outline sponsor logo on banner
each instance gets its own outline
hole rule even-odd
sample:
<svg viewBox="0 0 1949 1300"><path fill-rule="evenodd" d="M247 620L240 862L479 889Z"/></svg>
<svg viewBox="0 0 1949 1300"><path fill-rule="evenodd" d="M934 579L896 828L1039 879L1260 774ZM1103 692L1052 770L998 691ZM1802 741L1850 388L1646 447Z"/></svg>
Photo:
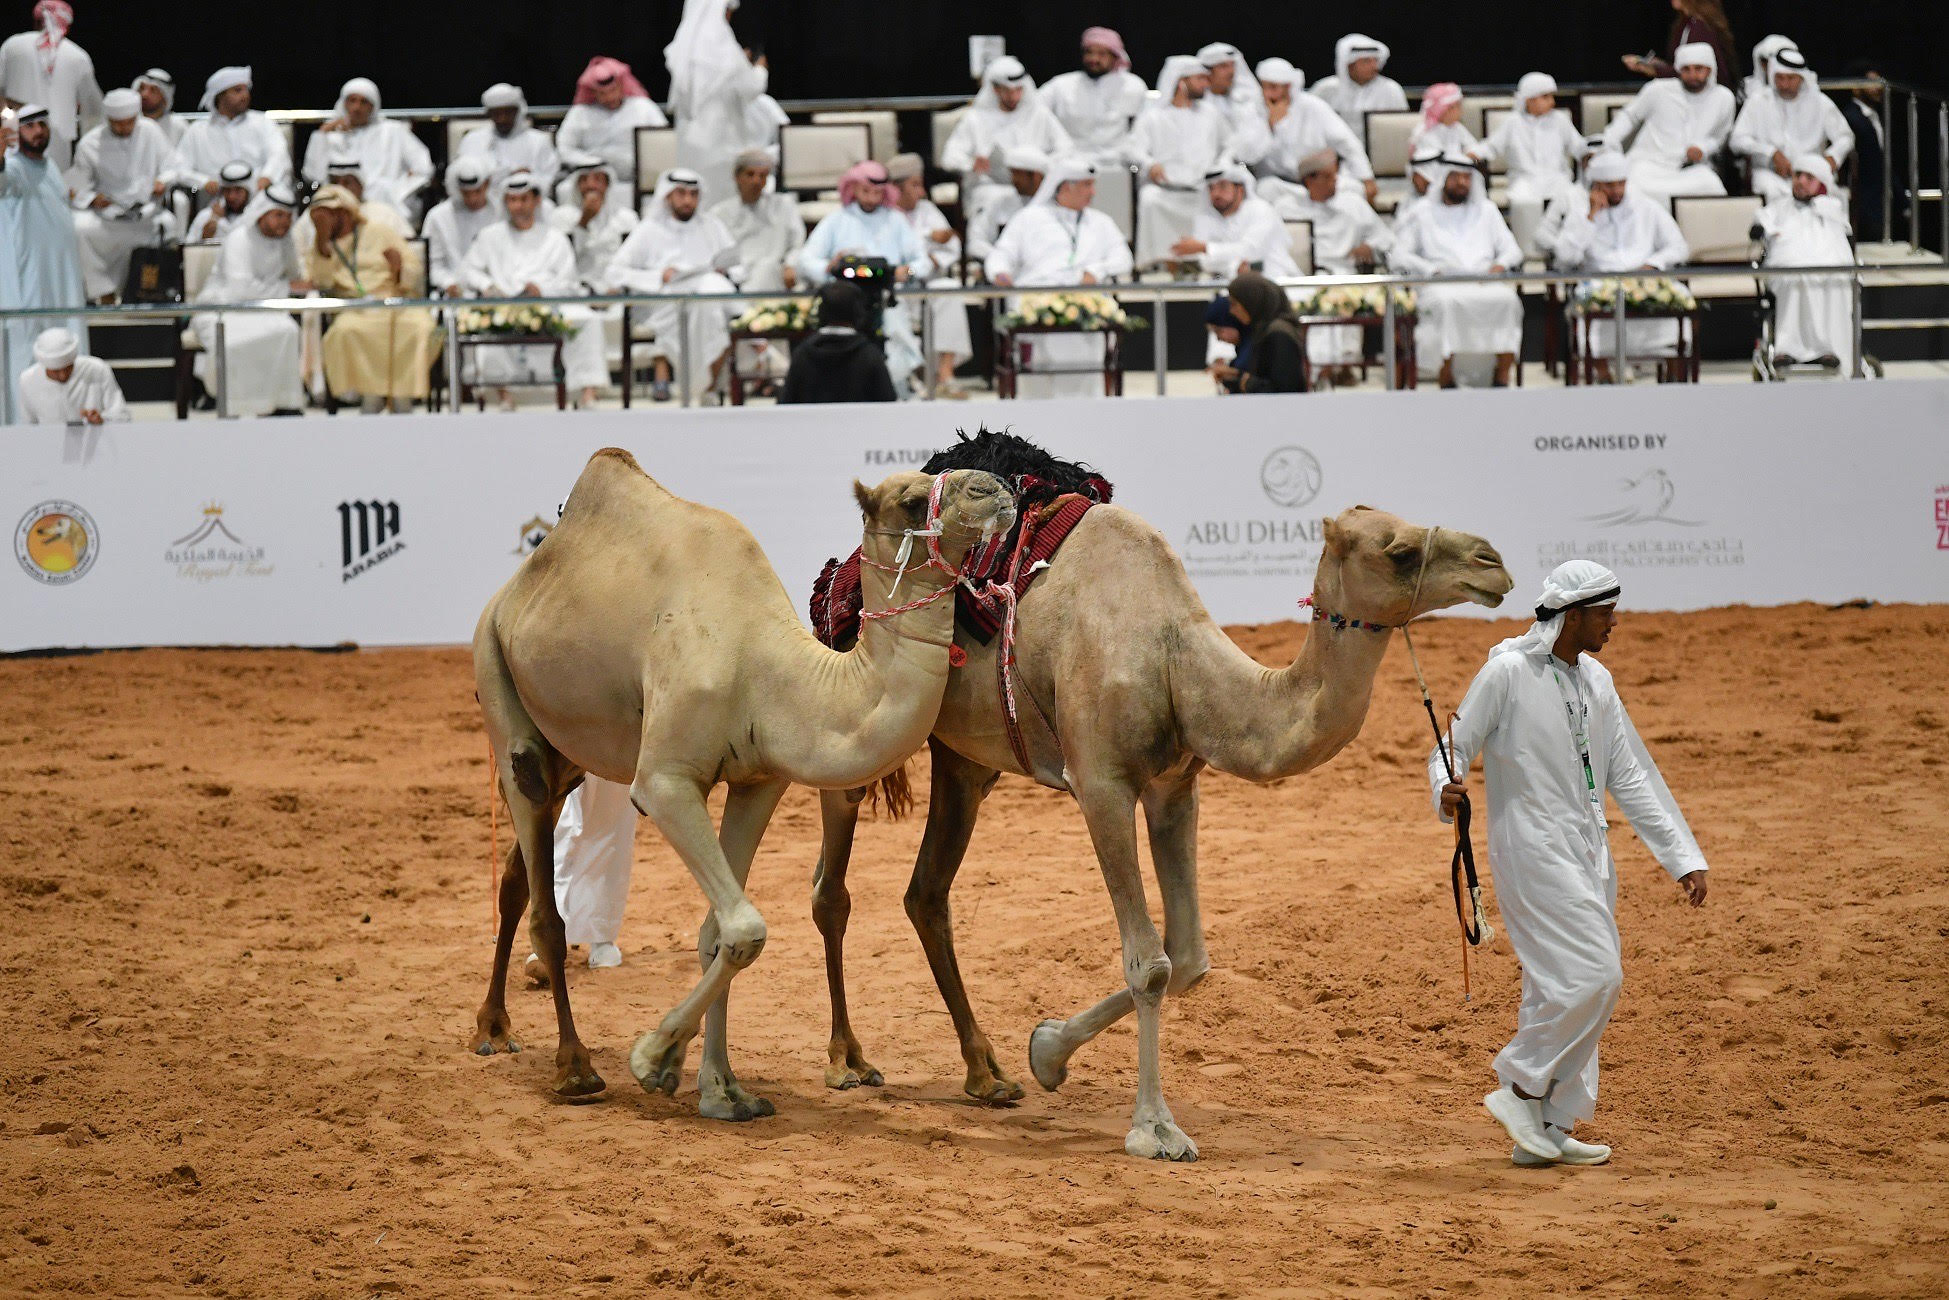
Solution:
<svg viewBox="0 0 1949 1300"><path fill-rule="evenodd" d="M91 569L99 552L100 534L94 519L78 504L63 500L48 500L31 507L18 523L13 541L16 557L26 574L45 585L58 586L78 581Z"/></svg>
<svg viewBox="0 0 1949 1300"><path fill-rule="evenodd" d="M519 539L511 554L517 557L524 557L532 553L552 531L553 525L545 520L539 514L520 526Z"/></svg>
<svg viewBox="0 0 1949 1300"><path fill-rule="evenodd" d="M1615 570L1632 569L1722 567L1743 565L1746 561L1745 538L1692 531L1708 529L1708 520L1689 518L1677 505L1679 487L1671 475L1660 467L1638 476L1616 481L1609 504L1582 517L1582 522L1593 525L1601 535L1542 542L1538 547L1538 562L1546 570L1572 558L1593 560Z"/></svg>
<svg viewBox="0 0 1949 1300"><path fill-rule="evenodd" d="M337 508L340 521L342 568L341 582L348 582L406 548L401 536L401 517L399 503L392 501L368 500L340 503Z"/></svg>
<svg viewBox="0 0 1949 1300"><path fill-rule="evenodd" d="M1934 506L1934 517L1937 535L1937 550L1949 551L1949 484L1936 487Z"/></svg>
<svg viewBox="0 0 1949 1300"><path fill-rule="evenodd" d="M1322 544L1322 521L1313 514L1266 514L1261 507L1247 506L1238 513L1192 520L1187 526L1178 546L1188 574L1193 578L1284 578L1307 581L1318 567ZM1258 469L1257 485L1264 500L1287 511L1301 511L1318 498L1325 478L1321 463L1308 449L1289 444L1270 451Z"/></svg>
<svg viewBox="0 0 1949 1300"><path fill-rule="evenodd" d="M201 519L196 528L171 542L163 552L163 559L175 568L179 579L201 583L224 579L269 577L275 566L267 562L265 548L240 539L223 520L224 506L213 502L203 507Z"/></svg>

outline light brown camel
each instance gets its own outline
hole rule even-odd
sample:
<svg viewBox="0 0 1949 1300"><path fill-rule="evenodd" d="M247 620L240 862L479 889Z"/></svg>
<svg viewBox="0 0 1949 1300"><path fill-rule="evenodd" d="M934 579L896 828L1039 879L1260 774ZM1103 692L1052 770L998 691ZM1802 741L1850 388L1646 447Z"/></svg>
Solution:
<svg viewBox="0 0 1949 1300"><path fill-rule="evenodd" d="M605 1088L574 1028L564 973L565 935L553 888L553 831L563 800L587 773L631 786L632 803L658 826L691 871L711 905L697 942L703 980L631 1053L631 1069L644 1088L674 1094L698 1021L706 1020L700 1110L708 1117L743 1120L772 1112L772 1105L740 1088L727 1060L728 987L764 946L767 926L743 889L758 843L787 784L855 788L894 772L927 738L949 676L953 573L971 545L1012 525L1014 502L999 478L977 471L896 474L875 488L853 485L865 522L864 552L885 568L868 567L862 585L865 610L888 611L895 582L905 612L874 619L852 652L829 651L805 630L755 538L731 515L677 498L643 473L629 453L609 448L593 455L566 502L561 521L485 608L473 640L477 689L516 838L499 889L501 921L488 993L477 1019L476 1051L515 1050L503 999L516 919L531 904L530 933L553 992L559 1035L553 1091L565 1097L593 1096ZM713 832L706 800L719 783L729 786L721 828Z"/></svg>
<svg viewBox="0 0 1949 1300"><path fill-rule="evenodd" d="M968 663L955 671L931 739L932 781L926 828L905 901L962 1044L968 1094L992 1104L1017 1100L1023 1089L1004 1074L970 1007L953 949L949 895L984 797L1005 770L1072 793L1086 820L1120 929L1126 986L1069 1020L1046 1020L1030 1035L1030 1068L1045 1090L1062 1084L1073 1052L1134 1009L1139 1017L1139 1088L1126 1150L1135 1156L1195 1160L1198 1148L1175 1122L1163 1094L1158 1046L1161 998L1191 989L1208 970L1196 884L1197 777L1205 766L1261 783L1325 764L1356 736L1366 716L1374 677L1394 628L1425 612L1468 602L1495 607L1513 584L1496 551L1478 536L1414 525L1381 511L1358 506L1324 522L1324 550L1314 582L1315 620L1297 659L1284 670L1262 667L1237 647L1205 610L1177 556L1160 533L1131 512L1105 504L1088 512L1020 603L1015 689L1032 771L1023 771L1008 742L997 686L999 639L985 646L960 632ZM826 1082L839 1089L882 1080L863 1055L846 1013L842 946L849 901L844 882L861 792L830 791L821 797L825 832L812 909L825 940L833 1019ZM1147 913L1136 843L1135 807L1142 802L1166 923L1161 941Z"/></svg>

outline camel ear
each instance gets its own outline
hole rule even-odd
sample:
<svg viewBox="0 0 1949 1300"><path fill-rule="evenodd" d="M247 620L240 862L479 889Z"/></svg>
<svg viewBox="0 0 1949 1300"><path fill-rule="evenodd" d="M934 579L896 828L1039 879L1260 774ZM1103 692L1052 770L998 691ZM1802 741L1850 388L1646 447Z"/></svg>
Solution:
<svg viewBox="0 0 1949 1300"><path fill-rule="evenodd" d="M853 485L855 498L864 516L869 520L876 517L879 505L877 488L869 487L856 479Z"/></svg>
<svg viewBox="0 0 1949 1300"><path fill-rule="evenodd" d="M1352 539L1350 533L1338 523L1334 517L1328 516L1323 519L1323 540L1326 553L1337 558L1343 558L1349 551Z"/></svg>
<svg viewBox="0 0 1949 1300"><path fill-rule="evenodd" d="M1413 540L1398 532L1393 534L1383 547L1384 554L1397 561L1411 557L1418 557L1419 549Z"/></svg>

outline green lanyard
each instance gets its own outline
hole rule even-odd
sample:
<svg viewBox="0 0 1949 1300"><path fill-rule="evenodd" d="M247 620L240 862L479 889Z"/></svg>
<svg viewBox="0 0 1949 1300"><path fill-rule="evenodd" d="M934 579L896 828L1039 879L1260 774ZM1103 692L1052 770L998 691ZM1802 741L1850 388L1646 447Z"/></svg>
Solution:
<svg viewBox="0 0 1949 1300"><path fill-rule="evenodd" d="M1579 754L1586 783L1586 796L1593 808L1602 802L1594 780L1594 773L1589 751L1588 722L1589 710L1584 698L1580 683L1574 687L1575 704L1568 698L1572 688L1567 687L1560 672L1552 662L1552 672L1563 698L1573 740Z"/></svg>
<svg viewBox="0 0 1949 1300"><path fill-rule="evenodd" d="M339 241L334 240L331 245L333 253L351 274L357 297L366 296L357 266L357 261L360 233L359 226L355 224L352 236L352 254L349 259L340 247Z"/></svg>

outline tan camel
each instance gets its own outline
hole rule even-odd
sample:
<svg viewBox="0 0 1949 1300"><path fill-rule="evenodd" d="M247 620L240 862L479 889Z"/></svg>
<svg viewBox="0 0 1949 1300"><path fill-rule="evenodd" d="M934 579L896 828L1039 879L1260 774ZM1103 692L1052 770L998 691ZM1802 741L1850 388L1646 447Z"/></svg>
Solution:
<svg viewBox="0 0 1949 1300"><path fill-rule="evenodd" d="M646 475L628 453L608 448L590 458L554 530L486 606L473 641L478 692L516 837L499 889L501 918L489 991L477 1018L477 1052L515 1051L504 1001L507 969L517 917L531 904L530 933L552 988L560 1038L552 1090L565 1097L591 1097L605 1088L574 1028L564 974L565 936L553 889L553 831L563 800L586 773L631 786L632 803L659 826L710 901L697 946L703 979L631 1052L631 1070L645 1089L675 1094L690 1041L705 1020L700 1109L708 1117L741 1120L772 1113L772 1105L740 1088L727 1059L728 988L765 945L766 925L743 889L753 855L780 797L791 781L822 788L862 786L895 771L927 739L949 676L953 572L972 544L1013 524L1014 502L999 478L977 471L896 474L875 488L853 485L866 524L865 549L864 609L906 611L870 620L858 645L847 654L828 650L805 630L755 538L728 514L677 498ZM721 828L713 832L706 798L718 783L729 786Z"/></svg>
<svg viewBox="0 0 1949 1300"><path fill-rule="evenodd" d="M1017 1100L1023 1089L1004 1074L970 1007L954 953L948 897L984 797L1004 770L1074 794L1088 826L1119 926L1126 986L1069 1020L1046 1020L1030 1035L1030 1068L1045 1090L1061 1085L1072 1053L1134 1009L1139 1021L1139 1088L1126 1151L1142 1157L1195 1160L1198 1148L1176 1123L1163 1095L1159 1054L1160 1001L1195 986L1208 970L1196 884L1197 777L1206 766L1260 783L1304 772L1327 762L1356 736L1367 714L1373 680L1394 628L1421 614L1468 601L1494 607L1513 584L1496 551L1478 536L1420 526L1362 506L1325 521L1323 553L1314 583L1315 620L1297 659L1285 669L1264 668L1239 649L1208 614L1167 540L1135 514L1108 504L1089 511L1020 603L1015 690L1033 771L1025 772L1008 743L997 687L998 638L986 647L961 633L968 662L955 671L931 739L932 781L926 829L905 901L962 1044L968 1094L993 1104ZM844 882L861 792L822 795L824 842L814 893L814 915L825 939L833 1018L826 1083L841 1088L881 1082L849 1025L844 988L842 946L849 901ZM1148 916L1137 851L1135 807L1142 802L1166 923L1162 941Z"/></svg>

